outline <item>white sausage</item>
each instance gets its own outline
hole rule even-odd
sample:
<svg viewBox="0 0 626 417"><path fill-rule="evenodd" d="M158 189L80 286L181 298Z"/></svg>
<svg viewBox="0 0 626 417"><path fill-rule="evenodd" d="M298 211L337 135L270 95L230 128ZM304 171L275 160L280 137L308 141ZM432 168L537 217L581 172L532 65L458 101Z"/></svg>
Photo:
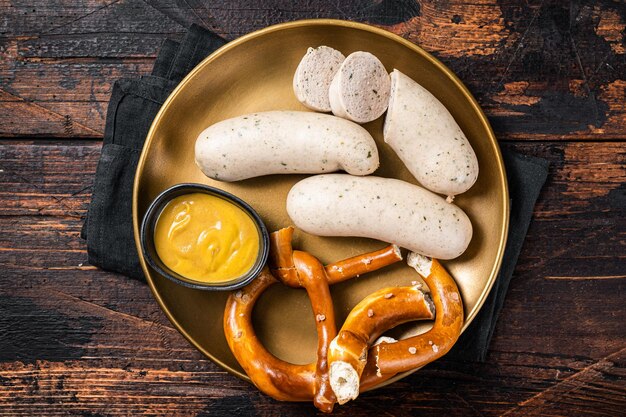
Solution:
<svg viewBox="0 0 626 417"><path fill-rule="evenodd" d="M393 243L417 253L443 260L457 257L465 251L472 237L472 225L466 214L454 204L447 203L443 198L421 187L399 180L372 176L364 177L356 177L343 174L329 174L309 177L295 184L288 194L287 201L287 212L297 227L311 234L325 236L353 236L374 238L386 242Z"/></svg>
<svg viewBox="0 0 626 417"><path fill-rule="evenodd" d="M373 138L365 129L354 123L334 116L310 112L284 111L271 111L244 115L219 122L205 129L197 139L195 147L195 161L204 174L213 179L224 181L236 181L253 177L272 174L309 173L321 173L342 170L354 175L369 175L379 167L379 158L377 148Z"/></svg>
<svg viewBox="0 0 626 417"><path fill-rule="evenodd" d="M475 183L479 171L477 158L467 138L446 107L426 89L398 70L391 72L391 95L384 127L384 139L392 148L421 185L432 191L446 195L452 196L465 192Z"/></svg>
<svg viewBox="0 0 626 417"><path fill-rule="evenodd" d="M345 57L342 53L332 48L325 46L320 46L316 48L309 48L299 64L294 75L293 84L293 90L298 100L307 107L316 111L327 112L331 112L331 107L329 99L329 88L334 76L339 69Z"/></svg>
<svg viewBox="0 0 626 417"><path fill-rule="evenodd" d="M384 66L379 59L369 52L358 51L349 55L343 62L331 82L328 93L332 112L337 116L360 123L365 123L376 119L384 113L388 105L390 93L390 78Z"/></svg>

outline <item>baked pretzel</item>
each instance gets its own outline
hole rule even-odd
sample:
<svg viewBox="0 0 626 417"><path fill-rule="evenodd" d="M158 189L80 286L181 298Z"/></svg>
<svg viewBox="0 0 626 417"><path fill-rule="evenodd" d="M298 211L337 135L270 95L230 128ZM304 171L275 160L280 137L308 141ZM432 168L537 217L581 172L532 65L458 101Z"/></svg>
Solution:
<svg viewBox="0 0 626 417"><path fill-rule="evenodd" d="M329 284L332 285L384 267L396 262L402 260L401 252L397 245L392 244L380 250L360 255L330 264L324 267L326 273L325 276ZM273 232L270 236L270 251L269 264L272 271L284 284L296 288L303 287L298 280L293 259L292 238L294 230L292 226Z"/></svg>
<svg viewBox="0 0 626 417"><path fill-rule="evenodd" d="M454 281L437 260L411 253L408 261L424 278L432 293L432 301L420 290L419 285L382 289L365 298L351 311L338 336L335 327L333 306L328 286L393 263L401 259L398 247L392 245L382 250L347 259L324 267L316 258L304 252L293 250L291 244L293 228L285 228L271 234L270 266L272 272L266 267L255 281L230 296L227 302L224 320L226 339L233 353L255 385L263 392L278 400L295 401L313 401L317 408L325 412L331 412L336 400L341 404L358 396L359 391L371 388L402 372L420 367L444 355L458 339L463 322L463 308L460 295ZM305 365L296 365L280 360L266 350L257 337L252 326L251 315L255 303L265 289L277 282L276 278L288 286L306 288L314 311L318 336L317 362ZM373 341L387 329L408 321L433 318L434 310L436 314L433 328L426 333L399 342L385 337Z"/></svg>
<svg viewBox="0 0 626 417"><path fill-rule="evenodd" d="M278 400L293 401L308 401L313 400L316 407L325 412L331 412L336 399L329 382L327 352L330 341L337 335L332 301L329 290L329 283L335 283L382 267L396 262L402 259L397 246L392 245L383 250L365 254L332 264L325 267L315 258L305 252L291 250L292 227L271 233L270 263L274 276L266 267L258 277L244 288L231 294L227 300L224 317L224 331L229 346L234 355L254 384L263 392ZM286 285L305 288L310 299L315 316L318 339L317 362L305 365L296 365L280 360L264 348L253 329L251 318L254 305L264 290L277 282L276 278Z"/></svg>
<svg viewBox="0 0 626 417"><path fill-rule="evenodd" d="M330 383L340 405L351 399L355 399L359 393L359 380L368 359L368 349L379 336L389 329L406 322L434 318L435 309L429 298L416 285L410 287L384 288L371 294L358 303L350 313L337 337L331 341L328 358L330 363Z"/></svg>
<svg viewBox="0 0 626 417"><path fill-rule="evenodd" d="M240 364L258 388L275 399L287 401L309 401L313 399L315 382L315 363L304 365L295 365L278 359L266 349L256 335L251 320L252 311L257 300L268 287L278 282L266 266L258 277L245 287L231 294L227 301L224 316L224 327L226 339L231 350Z"/></svg>
<svg viewBox="0 0 626 417"><path fill-rule="evenodd" d="M329 355L331 384L340 404L357 397L360 391L373 387L400 373L421 367L446 354L454 344L460 335L464 319L463 304L456 284L453 279L437 260L413 253L408 255L408 264L417 270L429 287L436 314L434 325L429 332L399 341L388 338L366 350L365 341L369 343L386 330L407 321L407 318L397 311L393 312L379 299L380 291L366 298L350 313L337 338L332 341ZM385 295L390 300L408 298L403 289L396 289ZM367 316L378 322L363 325L365 308L369 310ZM397 307L404 310L415 308L413 304L407 302ZM383 312L377 315L377 310Z"/></svg>

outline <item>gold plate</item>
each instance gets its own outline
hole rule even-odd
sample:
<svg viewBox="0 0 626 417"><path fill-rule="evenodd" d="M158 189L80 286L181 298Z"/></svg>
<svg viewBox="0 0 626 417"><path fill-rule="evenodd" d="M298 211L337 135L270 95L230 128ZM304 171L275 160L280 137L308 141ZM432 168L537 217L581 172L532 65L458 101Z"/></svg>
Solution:
<svg viewBox="0 0 626 417"><path fill-rule="evenodd" d="M292 80L295 69L309 46L328 45L346 54L359 50L369 51L378 57L390 72L395 67L422 84L446 105L470 140L479 160L480 172L477 183L454 201L469 215L474 227L474 235L468 250L459 258L444 263L459 285L465 305L466 325L475 317L491 288L499 269L506 241L509 214L507 185L504 168L498 145L487 119L468 90L450 70L419 47L389 32L367 25L344 21L323 19L299 21L277 25L249 34L229 43L215 52L196 67L170 95L153 122L138 165L133 197L133 218L135 239L138 245L138 227L149 204L164 189L181 182L197 182L221 188L243 199L256 209L271 231L291 224L285 208L286 195L293 184L306 176L299 175L267 176L234 183L216 182L204 176L194 163L194 144L199 133L213 123L246 113L271 110L308 110L297 101L292 90ZM222 329L223 310L227 294L190 289L176 284L157 274L140 258L149 284L158 302L175 327L195 346L208 357L237 376L248 379L228 348ZM260 299L255 310L255 325L259 336L269 350L279 357L294 363L314 362L317 341L313 316L305 291L273 286ZM417 274L403 262L390 267L331 287L339 325L355 304L368 294L382 287L406 284L417 279ZM385 243L369 239L351 238L323 238L296 232L293 247L308 251L326 263L383 247ZM382 140L382 118L364 125L377 141L382 165L375 174L415 182L402 163ZM412 325L396 329L396 335L404 337L423 331L424 327Z"/></svg>

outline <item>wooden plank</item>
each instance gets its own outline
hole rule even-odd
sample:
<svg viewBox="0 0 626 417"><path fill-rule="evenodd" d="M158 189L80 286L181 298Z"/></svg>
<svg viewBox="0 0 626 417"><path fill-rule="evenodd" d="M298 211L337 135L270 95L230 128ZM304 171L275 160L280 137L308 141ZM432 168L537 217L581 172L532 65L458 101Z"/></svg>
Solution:
<svg viewBox="0 0 626 417"><path fill-rule="evenodd" d="M315 412L311 405L278 403L257 392L255 388L225 373L189 345L169 324L143 283L92 268L86 261L85 244L77 237L89 202L90 188L101 144L96 141L0 141L0 312L0 415L34 415L45 404L47 415L86 413L108 415L144 413L175 415L207 415L238 411L247 415L309 415ZM507 144L519 152L549 158L552 172L535 210L535 214L486 364L459 363L444 359L392 386L363 395L360 400L337 409L336 415L499 415L510 410L510 414L617 415L623 408L623 397L616 395L626 387L624 360L626 312L623 308L626 213L626 142L584 143L537 142Z"/></svg>
<svg viewBox="0 0 626 417"><path fill-rule="evenodd" d="M155 56L165 37L176 37L185 30L175 19L169 18L146 2L111 0L102 1L92 0L73 4L61 1L39 1L26 3L5 1L2 9L8 11L0 26L0 89L7 95L18 97L19 101L7 101L0 95L0 136L43 135L57 137L85 137L98 138L102 136L107 104L113 82L119 78L149 74ZM33 105L37 106L38 113L31 114Z"/></svg>
<svg viewBox="0 0 626 417"><path fill-rule="evenodd" d="M563 380L557 384L523 402L517 407L506 412L502 416L521 414L528 416L544 416L550 414L560 414L565 408L567 415L574 415L573 410L587 409L586 415L601 415L612 416L618 410L623 410L626 405L626 397L624 393L624 384L626 380L626 347L590 365Z"/></svg>
<svg viewBox="0 0 626 417"><path fill-rule="evenodd" d="M75 135L79 137L86 137L101 136L101 132L97 130L82 123L76 121L68 114L63 115L49 109L40 102L26 100L21 97L0 90L0 124L6 131L8 136L14 136L12 132L20 132L27 126L28 130L34 129L39 132L48 132L52 135L59 136ZM72 107L86 111L88 115L96 108L93 104L81 105L73 102Z"/></svg>
<svg viewBox="0 0 626 417"><path fill-rule="evenodd" d="M126 415L148 410L158 413L175 413L179 415L199 415L206 408L232 412L241 406L251 411L247 415L289 414L308 415L314 413L311 404L279 403L259 393L250 385L223 373L206 360L170 358L169 366L165 357L160 363L150 363L130 357L115 363L106 358L75 360L60 362L39 361L35 364L12 363L0 365L0 415L26 415L42 403L48 403L46 415L52 415L87 410L108 415ZM530 376L538 372L537 367L529 363L512 368L498 368L489 364L452 370L455 364L447 363L448 370L431 366L392 386L364 394L355 402L336 407L336 415L384 415L388 413L401 416L422 415L497 415L515 405L511 401L525 392L520 383L523 377L517 380L498 375L497 371L512 371ZM615 390L620 388L620 380L609 381L615 375L622 379L624 365L616 363L605 371L608 386L607 393L591 396L591 404L606 416L620 403L615 397ZM566 378L556 369L551 369L542 363L539 371L558 375L554 388L570 384L572 380L589 374L588 370L607 366L605 361L599 365L590 364ZM581 404L573 408L562 399L556 398L554 404L564 406L559 415L581 415L593 411L589 405ZM517 383L515 387L506 384Z"/></svg>
<svg viewBox="0 0 626 417"><path fill-rule="evenodd" d="M28 4L9 0L3 0L2 9L8 11L0 23L0 103L0 137L29 137L38 136L99 138L102 134L107 102L113 80L122 77L134 77L149 72L161 42L168 37L179 38L190 23L199 23L230 39L275 23L304 18L334 17L366 22L387 29L420 45L443 61L467 84L489 116L499 137L504 140L589 139L626 139L626 55L623 47L626 13L619 3L607 0L585 4L483 0L469 3L462 0L378 2L347 1L338 6L335 1L305 2L278 2L266 0L255 3L218 1L205 4L196 0L182 2L113 0L101 1L92 0L70 5L65 2L37 0ZM76 128L65 128L64 121Z"/></svg>

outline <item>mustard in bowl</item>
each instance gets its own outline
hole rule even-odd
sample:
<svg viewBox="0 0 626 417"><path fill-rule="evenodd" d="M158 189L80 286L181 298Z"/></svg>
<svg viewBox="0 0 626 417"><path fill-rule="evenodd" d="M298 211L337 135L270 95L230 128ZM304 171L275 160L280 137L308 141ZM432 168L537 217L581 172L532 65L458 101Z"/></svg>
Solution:
<svg viewBox="0 0 626 417"><path fill-rule="evenodd" d="M155 199L146 212L142 223L140 239L143 254L149 265L162 275L182 285L205 290L231 290L244 286L257 276L266 263L269 249L269 236L267 230L259 216L247 203L235 196L222 190L200 184L179 184L164 191Z"/></svg>

